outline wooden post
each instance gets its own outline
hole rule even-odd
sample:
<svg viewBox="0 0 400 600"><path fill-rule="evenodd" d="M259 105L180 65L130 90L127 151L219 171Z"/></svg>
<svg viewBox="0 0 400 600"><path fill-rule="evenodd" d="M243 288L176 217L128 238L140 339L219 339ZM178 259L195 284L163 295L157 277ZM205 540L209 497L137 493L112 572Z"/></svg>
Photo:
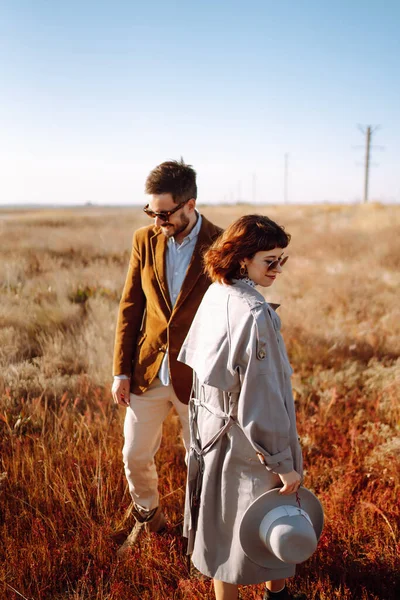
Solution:
<svg viewBox="0 0 400 600"><path fill-rule="evenodd" d="M256 181L256 173L253 173L252 178L252 204L255 205L257 201Z"/></svg>
<svg viewBox="0 0 400 600"><path fill-rule="evenodd" d="M364 192L364 203L368 203L368 197L369 177L370 155L371 132L371 128L372 127L368 126L366 132L366 142L365 165L365 169Z"/></svg>
<svg viewBox="0 0 400 600"><path fill-rule="evenodd" d="M288 153L285 153L284 158L284 203L288 205L289 200L288 199Z"/></svg>

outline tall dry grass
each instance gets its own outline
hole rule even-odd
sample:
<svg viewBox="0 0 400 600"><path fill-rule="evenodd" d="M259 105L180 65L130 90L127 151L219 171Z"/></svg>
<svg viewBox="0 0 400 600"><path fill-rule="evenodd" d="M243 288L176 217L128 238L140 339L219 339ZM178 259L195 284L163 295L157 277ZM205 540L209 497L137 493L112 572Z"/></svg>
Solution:
<svg viewBox="0 0 400 600"><path fill-rule="evenodd" d="M115 558L119 531L131 526L130 501L121 464L123 410L114 409L110 396L112 346L118 301L125 275L133 229L148 222L139 210L90 208L69 210L30 211L0 214L0 517L1 521L0 590L3 598L41 600L213 599L210 581L191 576L185 555L181 529L185 468L176 417L172 414L166 423L162 447L157 457L163 503L168 520L167 534L143 539L137 550L123 563ZM286 271L267 298L280 303L285 337L295 373L293 383L306 468L306 485L315 491L324 503L327 521L317 553L299 569L291 588L306 591L311 600L393 600L399 596L400 424L399 381L400 312L398 298L400 274L399 208L374 205L360 206L256 207L257 211L267 214L285 226L293 236ZM255 211L249 206L221 207L203 207L204 214L223 227L241 214ZM243 599L261 598L262 586L240 590Z"/></svg>

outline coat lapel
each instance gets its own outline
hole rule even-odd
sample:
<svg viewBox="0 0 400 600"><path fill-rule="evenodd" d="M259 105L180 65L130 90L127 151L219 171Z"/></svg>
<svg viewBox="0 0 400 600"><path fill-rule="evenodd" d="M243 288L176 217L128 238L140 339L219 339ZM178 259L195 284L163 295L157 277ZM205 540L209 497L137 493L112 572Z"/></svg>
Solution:
<svg viewBox="0 0 400 600"><path fill-rule="evenodd" d="M281 306L280 304L270 303L268 303L271 308L275 311Z"/></svg>
<svg viewBox="0 0 400 600"><path fill-rule="evenodd" d="M171 305L167 282L166 269L166 261L167 239L160 231L151 238L151 246L152 250L155 275L165 302L169 311L171 311Z"/></svg>

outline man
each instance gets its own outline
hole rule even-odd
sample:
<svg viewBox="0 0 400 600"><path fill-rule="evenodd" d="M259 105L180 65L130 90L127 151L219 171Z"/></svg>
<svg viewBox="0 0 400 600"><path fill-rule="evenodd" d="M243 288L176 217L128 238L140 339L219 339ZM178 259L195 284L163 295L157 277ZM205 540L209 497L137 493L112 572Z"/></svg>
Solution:
<svg viewBox="0 0 400 600"><path fill-rule="evenodd" d="M155 223L135 231L128 272L119 308L114 354L114 380L112 391L114 402L127 408L125 417L123 457L126 476L134 505L133 512L136 523L120 550L120 555L134 545L140 532L144 529L154 532L161 531L165 525L165 519L159 505L158 480L154 459L161 442L162 424L173 405L176 409L182 425L184 445L189 448L188 404L192 382L192 370L176 360L177 356L202 298L211 282L203 272L202 254L222 231L196 211L197 186L195 169L181 161L164 162L151 171L146 181L145 192L150 195L149 204L143 209Z"/></svg>

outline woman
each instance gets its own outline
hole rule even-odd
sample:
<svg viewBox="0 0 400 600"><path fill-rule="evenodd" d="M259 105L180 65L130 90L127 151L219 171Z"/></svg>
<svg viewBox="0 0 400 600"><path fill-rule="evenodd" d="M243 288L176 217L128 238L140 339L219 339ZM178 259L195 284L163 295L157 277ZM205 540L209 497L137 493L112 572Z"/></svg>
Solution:
<svg viewBox="0 0 400 600"><path fill-rule="evenodd" d="M216 600L232 600L238 598L238 585L256 584L266 581L265 598L292 599L285 586L285 579L295 573L294 565L285 564L277 569L261 567L250 560L243 551L239 538L239 527L245 511L255 499L270 490L281 486L280 494L294 494L300 486L302 474L302 459L295 422L295 412L290 381L291 369L280 332L280 320L275 311L276 305L268 304L254 286L271 287L287 259L284 253L291 237L282 228L264 215L247 215L238 219L218 238L205 254L205 270L213 281L203 299L181 351L179 360L189 365L194 371L193 397L190 406L191 437L185 517L185 534L189 539L188 552L192 552L192 560L197 569L214 580Z"/></svg>

